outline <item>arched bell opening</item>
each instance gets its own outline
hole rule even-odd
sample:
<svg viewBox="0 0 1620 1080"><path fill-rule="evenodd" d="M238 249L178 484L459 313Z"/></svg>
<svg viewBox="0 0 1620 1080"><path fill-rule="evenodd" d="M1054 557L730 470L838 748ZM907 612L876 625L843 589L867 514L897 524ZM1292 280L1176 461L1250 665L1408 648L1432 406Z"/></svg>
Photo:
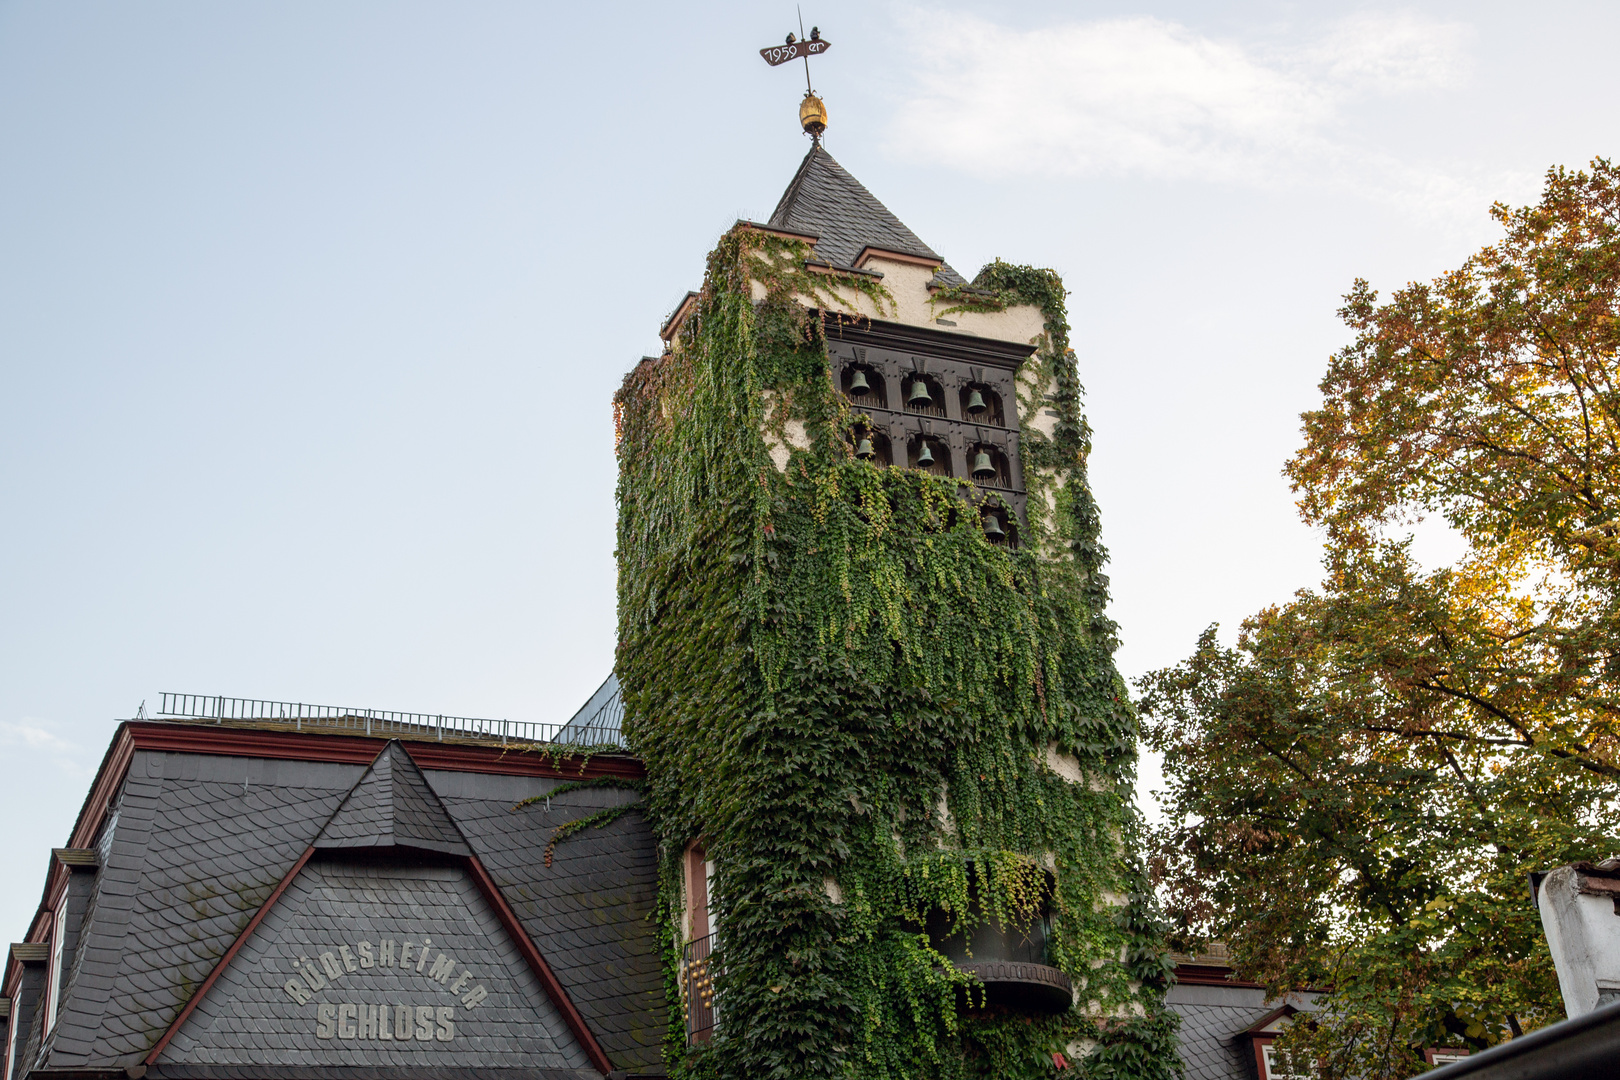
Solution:
<svg viewBox="0 0 1620 1080"><path fill-rule="evenodd" d="M930 435L917 435L908 442L907 459L908 467L921 470L935 476L948 477L952 476L949 449L944 442Z"/></svg>
<svg viewBox="0 0 1620 1080"><path fill-rule="evenodd" d="M947 416L944 391L938 380L931 376L920 372L915 372L903 379L902 388L906 411L913 413L943 418Z"/></svg>
<svg viewBox="0 0 1620 1080"><path fill-rule="evenodd" d="M1001 396L985 383L967 383L959 391L961 414L964 418L973 422L997 426L1005 426Z"/></svg>
<svg viewBox="0 0 1620 1080"><path fill-rule="evenodd" d="M843 394L851 403L859 407L888 408L886 382L882 375L870 366L862 364L845 365L840 374L840 385Z"/></svg>
<svg viewBox="0 0 1620 1080"><path fill-rule="evenodd" d="M1072 982L1065 973L1047 963L1047 946L1051 928L1050 911L1051 877L1047 875L1047 899L1026 925L1006 925L986 915L980 898L977 874L969 874L969 910L962 929L957 929L951 913L938 909L930 913L925 928L932 948L947 958L956 969L975 975L982 986L965 994L962 1003L967 1008L998 1007L1026 1013L1058 1013L1067 1011L1073 1004Z"/></svg>
<svg viewBox="0 0 1620 1080"><path fill-rule="evenodd" d="M1013 548L1017 548L1017 518L1007 507L990 503L981 508L981 524L987 541L993 544Z"/></svg>
<svg viewBox="0 0 1620 1080"><path fill-rule="evenodd" d="M863 425L858 425L852 430L851 439L854 455L857 459L883 468L891 465L893 460L888 436L881 432Z"/></svg>
<svg viewBox="0 0 1620 1080"><path fill-rule="evenodd" d="M979 443L970 447L967 456L970 474L975 483L985 487L1011 488L1010 470L1006 454L996 446L986 443Z"/></svg>

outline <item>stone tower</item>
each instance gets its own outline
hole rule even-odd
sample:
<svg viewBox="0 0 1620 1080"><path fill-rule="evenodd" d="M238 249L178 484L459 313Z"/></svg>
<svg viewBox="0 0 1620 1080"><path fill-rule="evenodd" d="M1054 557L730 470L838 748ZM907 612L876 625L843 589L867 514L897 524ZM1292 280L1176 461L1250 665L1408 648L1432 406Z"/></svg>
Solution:
<svg viewBox="0 0 1620 1080"><path fill-rule="evenodd" d="M615 400L619 442L619 672L628 738L649 767L649 807L663 855L661 898L672 1021L667 1059L678 1074L729 1077L916 1076L1170 1075L1175 1059L1173 1020L1161 1005L1166 976L1133 843L1134 717L1115 666L1097 511L1085 477L1089 438L1057 274L995 261L967 282L816 143L766 223L738 222L709 254L705 279L662 328L667 350L630 373Z"/></svg>

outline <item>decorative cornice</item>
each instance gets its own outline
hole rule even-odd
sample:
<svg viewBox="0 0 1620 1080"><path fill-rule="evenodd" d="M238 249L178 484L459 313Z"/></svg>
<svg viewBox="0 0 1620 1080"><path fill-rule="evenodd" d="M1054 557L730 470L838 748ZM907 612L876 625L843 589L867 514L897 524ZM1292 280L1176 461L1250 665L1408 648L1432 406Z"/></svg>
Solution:
<svg viewBox="0 0 1620 1080"><path fill-rule="evenodd" d="M71 870L94 870L99 868L99 859L98 852L91 848L54 848L52 852L54 859Z"/></svg>
<svg viewBox="0 0 1620 1080"><path fill-rule="evenodd" d="M660 329L660 337L666 343L671 342L678 333L682 324L695 306L700 296L697 291L689 291Z"/></svg>
<svg viewBox="0 0 1620 1080"><path fill-rule="evenodd" d="M822 311L824 326L829 337L898 352L915 353L1016 371L1022 362L1035 352L1035 345L1012 342L861 317L857 318L831 311Z"/></svg>
<svg viewBox="0 0 1620 1080"><path fill-rule="evenodd" d="M943 265L943 259L936 257L927 257L871 246L867 246L860 251L853 264L856 269L864 268L870 259L885 259L890 261L936 269Z"/></svg>

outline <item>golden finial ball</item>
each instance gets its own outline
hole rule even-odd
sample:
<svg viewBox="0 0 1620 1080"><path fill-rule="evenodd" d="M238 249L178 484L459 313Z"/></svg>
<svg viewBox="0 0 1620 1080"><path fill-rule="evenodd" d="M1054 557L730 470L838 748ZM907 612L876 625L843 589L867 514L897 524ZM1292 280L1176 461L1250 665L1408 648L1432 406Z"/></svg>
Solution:
<svg viewBox="0 0 1620 1080"><path fill-rule="evenodd" d="M801 126L805 132L816 138L820 137L827 127L828 116L826 108L821 99L808 91L800 104L799 115Z"/></svg>

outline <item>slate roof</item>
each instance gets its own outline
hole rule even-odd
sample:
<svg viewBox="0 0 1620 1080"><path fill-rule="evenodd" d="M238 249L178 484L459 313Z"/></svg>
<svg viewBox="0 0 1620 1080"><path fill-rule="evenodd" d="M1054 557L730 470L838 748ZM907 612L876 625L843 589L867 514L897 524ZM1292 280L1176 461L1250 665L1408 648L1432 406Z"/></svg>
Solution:
<svg viewBox="0 0 1620 1080"><path fill-rule="evenodd" d="M1264 990L1238 986L1211 986L1178 984L1169 989L1165 1002L1181 1017L1179 1052L1185 1067L1185 1080L1256 1080L1248 1040L1234 1037L1277 1009L1278 1002L1267 1000ZM1290 995L1296 1005L1309 1005L1315 994Z"/></svg>
<svg viewBox="0 0 1620 1080"><path fill-rule="evenodd" d="M135 753L100 846L107 852L85 922L58 1022L46 1049L50 1068L91 1068L135 1064L147 1052L311 842L363 771L361 766L143 751Z"/></svg>
<svg viewBox="0 0 1620 1080"><path fill-rule="evenodd" d="M624 706L616 673L611 673L588 700L558 732L554 741L560 744L589 745L623 745L622 724Z"/></svg>
<svg viewBox="0 0 1620 1080"><path fill-rule="evenodd" d="M930 259L942 259L847 171L818 142L807 154L767 224L771 227L817 235L816 253L838 267L850 268L867 246ZM964 279L943 260L935 279L944 284L964 284Z"/></svg>
<svg viewBox="0 0 1620 1080"><path fill-rule="evenodd" d="M392 740L356 784L314 843L318 849L406 847L459 855L473 854L438 798L398 740Z"/></svg>
<svg viewBox="0 0 1620 1080"><path fill-rule="evenodd" d="M404 1038L310 1040L310 1016L283 990L283 982L299 973L300 962L344 944L396 936L403 915L416 934L423 934L493 993L475 1008L460 1008L453 1017L455 1040L432 1042L434 1067L588 1070L589 1060L465 870L458 866L401 866L315 861L303 869L159 1058L161 1065L385 1066L400 1069L421 1068L424 1048L414 1037L414 1016L407 1012ZM458 1004L456 996L410 965L372 963L331 980L335 999L369 1003Z"/></svg>
<svg viewBox="0 0 1620 1080"><path fill-rule="evenodd" d="M441 861L476 854L616 1068L661 1075L661 1043L667 1024L653 910L656 894L656 842L641 815L629 813L605 828L584 830L557 846L549 868L542 855L556 826L599 808L638 798L637 792L618 788L585 789L543 802L558 779L417 768L404 747L393 742L369 765L135 749L95 845L102 855L64 982L60 1019L44 1044L18 1059L49 1069L109 1069L139 1064L296 863L313 846L316 851L150 1070L157 1077L301 1075L316 1066L282 1061L272 1042L213 1049L214 1059L196 1059L209 1010L230 1007L230 981L262 939L281 909L326 911L336 927L358 917L334 891L334 875L344 876L350 890L377 866ZM412 917L433 922L435 910L459 907L466 919L483 920L480 896L459 869L420 881ZM558 1045L518 1071L529 1077L574 1075L578 1048ZM459 1066L446 1061L442 1075L518 1075L498 1061L469 1059ZM397 903L401 888L397 872L366 884L375 905ZM253 1037L272 1041L275 1018L258 1015L245 1028ZM543 801L514 809L532 795ZM436 907L423 898L449 896Z"/></svg>
<svg viewBox="0 0 1620 1080"><path fill-rule="evenodd" d="M642 814L631 811L605 827L583 830L554 847L552 866L545 867L545 851L554 828L597 810L637 800L637 791L611 787L574 790L547 801L543 798L558 782L535 778L430 771L428 775L460 827L610 1058L630 1071L658 1067L667 1017L653 914L657 892L657 843ZM517 805L539 795L537 803Z"/></svg>

